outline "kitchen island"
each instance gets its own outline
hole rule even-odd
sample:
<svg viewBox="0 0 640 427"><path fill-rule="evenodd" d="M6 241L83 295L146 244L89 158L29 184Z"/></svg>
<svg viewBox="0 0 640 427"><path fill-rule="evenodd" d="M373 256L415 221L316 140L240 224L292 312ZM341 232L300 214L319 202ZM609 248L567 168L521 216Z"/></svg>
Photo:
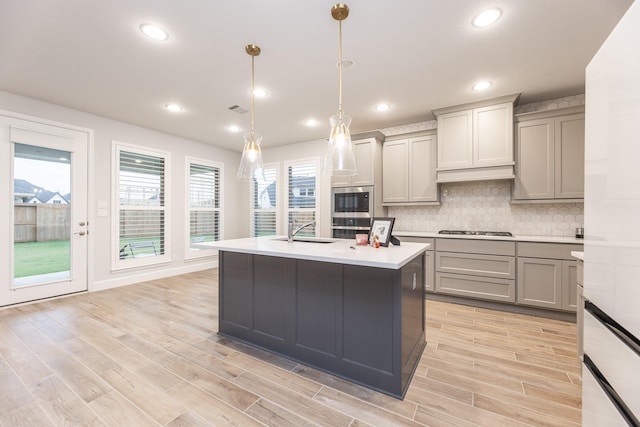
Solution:
<svg viewBox="0 0 640 427"><path fill-rule="evenodd" d="M376 248L354 245L354 241L342 239L288 242L284 239L271 236L208 243L206 247L219 249L219 333L284 356L398 398L403 397L425 345L424 254L429 245L420 243L404 243L400 246Z"/></svg>

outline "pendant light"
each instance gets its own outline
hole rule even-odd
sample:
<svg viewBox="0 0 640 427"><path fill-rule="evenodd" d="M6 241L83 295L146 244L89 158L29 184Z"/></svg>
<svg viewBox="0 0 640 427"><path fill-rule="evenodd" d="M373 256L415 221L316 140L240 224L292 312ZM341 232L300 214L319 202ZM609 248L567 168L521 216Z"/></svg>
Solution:
<svg viewBox="0 0 640 427"><path fill-rule="evenodd" d="M342 106L342 72L343 68L342 51L342 21L348 17L349 9L347 5L343 4L335 4L331 9L332 17L339 22L339 61L338 65L339 73L339 103L337 115L330 117L331 131L328 143L328 148L325 159L323 169L323 174L336 175L355 175L357 171L353 147L350 135L349 128L352 118L344 114Z"/></svg>
<svg viewBox="0 0 640 427"><path fill-rule="evenodd" d="M264 180L264 175L260 144L262 140L262 136L254 132L254 63L255 57L261 53L260 47L253 45L246 45L245 52L251 56L251 125L250 132L243 135L245 142L239 167L236 178L246 180L254 178Z"/></svg>

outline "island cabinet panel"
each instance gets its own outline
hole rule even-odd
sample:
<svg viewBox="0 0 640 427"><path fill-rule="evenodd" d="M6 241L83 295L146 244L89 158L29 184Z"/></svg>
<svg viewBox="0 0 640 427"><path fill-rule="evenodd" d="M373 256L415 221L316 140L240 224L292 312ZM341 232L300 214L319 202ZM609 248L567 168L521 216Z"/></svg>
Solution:
<svg viewBox="0 0 640 427"><path fill-rule="evenodd" d="M224 288L220 286L219 311L220 321L232 328L251 330L253 321L252 309L253 303L253 257L247 257L246 255L232 252L221 252L219 255L219 283L225 283Z"/></svg>
<svg viewBox="0 0 640 427"><path fill-rule="evenodd" d="M220 251L219 292L220 306L219 333L277 353L333 374L396 397L403 397L425 346L424 254L418 255L399 269L372 267L233 252Z"/></svg>
<svg viewBox="0 0 640 427"><path fill-rule="evenodd" d="M265 335L265 339L272 339L283 343L287 337L287 322L288 308L294 302L289 300L294 284L295 277L287 277L287 259L268 256L254 256L253 261L254 277L260 277L260 281L254 281L253 290L253 332Z"/></svg>
<svg viewBox="0 0 640 427"><path fill-rule="evenodd" d="M340 340L338 334L337 322L341 321L342 307L340 295L342 291L342 269L340 264L331 264L312 261L298 260L296 266L297 282L295 289L295 307L297 307L295 314L295 342L300 352L307 353L307 356L315 358L338 357Z"/></svg>
<svg viewBox="0 0 640 427"><path fill-rule="evenodd" d="M378 269L353 266L344 266L344 321L342 327L344 331L344 358L346 362L389 373L393 373L394 304L392 304L394 297L394 289L391 285L393 278L390 270Z"/></svg>

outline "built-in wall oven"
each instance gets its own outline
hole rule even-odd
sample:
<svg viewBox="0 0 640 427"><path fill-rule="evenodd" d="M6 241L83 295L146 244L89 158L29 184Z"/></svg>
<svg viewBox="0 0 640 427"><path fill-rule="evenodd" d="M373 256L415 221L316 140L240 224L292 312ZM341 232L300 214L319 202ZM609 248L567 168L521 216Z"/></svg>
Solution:
<svg viewBox="0 0 640 427"><path fill-rule="evenodd" d="M374 202L374 194L372 185L363 187L340 187L332 188L331 197L331 203L332 221L331 225L333 238L355 238L355 235L361 233L368 234L373 216Z"/></svg>

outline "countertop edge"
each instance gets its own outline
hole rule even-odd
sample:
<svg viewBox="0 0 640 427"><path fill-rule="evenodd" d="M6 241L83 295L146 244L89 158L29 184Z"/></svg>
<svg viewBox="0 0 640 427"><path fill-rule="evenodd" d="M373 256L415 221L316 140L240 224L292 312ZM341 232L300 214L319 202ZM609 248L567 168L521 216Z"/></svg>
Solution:
<svg viewBox="0 0 640 427"><path fill-rule="evenodd" d="M252 254L341 264L390 269L400 269L417 256L429 249L430 243L421 243L407 242L402 245L377 248L366 246L356 246L354 241L350 239L335 239L337 242L326 244L331 246L315 246L316 250L312 250L314 243L295 242L291 243L275 241L279 236L270 236L266 237L224 240L215 242L199 243L199 247L211 249L216 249L221 252L247 253ZM376 259L376 254L381 255ZM297 248L296 252L291 251Z"/></svg>
<svg viewBox="0 0 640 427"><path fill-rule="evenodd" d="M410 231L402 230L394 230L393 235L397 237L411 237L434 238L468 239L483 240L497 240L502 241L525 242L557 243L568 244L584 244L584 239L579 239L574 237L554 236L538 236L516 235L512 237L498 236L459 235L450 235L438 234L438 232Z"/></svg>

